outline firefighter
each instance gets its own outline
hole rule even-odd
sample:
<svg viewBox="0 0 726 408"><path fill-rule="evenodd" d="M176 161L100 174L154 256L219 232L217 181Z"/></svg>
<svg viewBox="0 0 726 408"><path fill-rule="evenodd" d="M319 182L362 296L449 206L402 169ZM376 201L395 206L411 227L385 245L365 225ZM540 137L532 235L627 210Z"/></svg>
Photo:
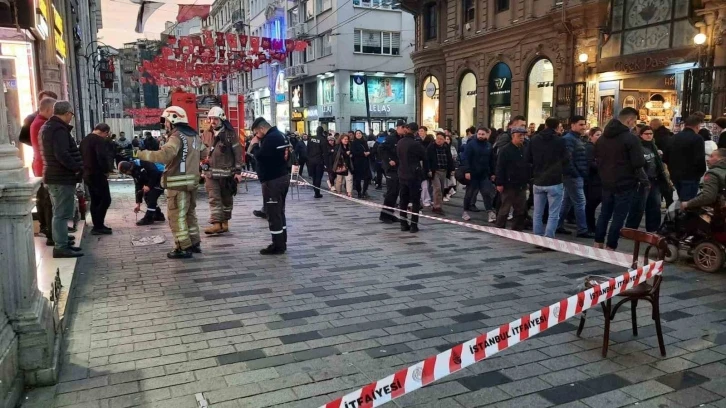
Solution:
<svg viewBox="0 0 726 408"><path fill-rule="evenodd" d="M164 110L161 118L168 133L168 139L158 152L146 150L139 153L140 160L163 164L165 169L162 175L161 186L167 190L167 196L168 216L170 227L174 236L175 248L166 255L171 259L183 259L192 258L193 253L201 253L199 229L196 216L196 198L200 174L199 170L200 158L206 158L206 150L197 133L189 124L187 114L184 109L177 106L170 106Z"/></svg>
<svg viewBox="0 0 726 408"><path fill-rule="evenodd" d="M164 169L162 165L136 159L130 162L122 161L118 166L119 173L129 175L134 179L136 195L136 205L133 212L140 213L142 200L145 201L147 207L146 212L143 218L135 223L139 226L151 225L156 221L164 222L165 218L161 209L158 205L158 198L165 191L161 186L161 177Z"/></svg>
<svg viewBox="0 0 726 408"><path fill-rule="evenodd" d="M217 234L229 231L228 222L231 218L233 206L233 197L237 191L237 185L242 179L241 173L244 165L244 146L240 144L238 135L226 117L222 108L214 106L210 109L207 116L210 122L214 135L209 156L208 169L204 170L205 186L208 193L210 212L210 226L204 230L205 234Z"/></svg>

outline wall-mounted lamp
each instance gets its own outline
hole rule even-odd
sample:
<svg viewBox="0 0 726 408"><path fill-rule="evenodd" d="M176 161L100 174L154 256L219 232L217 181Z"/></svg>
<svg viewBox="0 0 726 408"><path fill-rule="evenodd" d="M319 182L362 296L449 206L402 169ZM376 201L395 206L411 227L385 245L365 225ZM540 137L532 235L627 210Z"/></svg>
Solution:
<svg viewBox="0 0 726 408"><path fill-rule="evenodd" d="M707 38L706 34L702 33L699 33L694 36L693 40L696 45L702 45L706 43L707 39Z"/></svg>
<svg viewBox="0 0 726 408"><path fill-rule="evenodd" d="M588 61L589 57L587 53L581 53L580 55L579 53L578 59L580 63L585 63Z"/></svg>

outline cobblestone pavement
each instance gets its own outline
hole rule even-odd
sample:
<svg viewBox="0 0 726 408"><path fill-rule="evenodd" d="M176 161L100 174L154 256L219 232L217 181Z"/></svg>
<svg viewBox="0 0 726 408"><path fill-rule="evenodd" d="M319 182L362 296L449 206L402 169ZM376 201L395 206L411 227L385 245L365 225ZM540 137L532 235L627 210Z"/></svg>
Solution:
<svg viewBox="0 0 726 408"><path fill-rule="evenodd" d="M615 274L623 269L562 253L543 253L528 245L455 226L423 220L421 233L413 235L379 223L375 211L328 196L314 201L311 190L301 189L301 199L288 199L289 253L280 257L261 257L257 251L270 242L266 222L250 215L261 203L259 183L250 182L250 192L237 194L231 234L203 239L204 254L189 261L171 261L165 258L170 234L167 226L134 227L132 185L115 183L108 225L114 228L114 236L89 236L84 242L87 255L79 262L63 353L59 385L30 391L24 407L198 407L194 394L202 393L211 407L316 407L359 387L573 293L576 279L587 273ZM489 406L506 407L614 407L639 403L638 407L726 406L726 296L724 275L708 275L690 268L667 265L661 300L668 357L660 358L648 304L640 304L637 311L640 336L632 337L628 309L615 318L608 359L601 358L603 323L598 311L590 314L582 338L575 336L576 320L568 321L508 350L388 404L393 407L452 408ZM131 236L165 234L168 243L149 247L131 247ZM205 224L208 213L205 194L200 190L198 216ZM446 205L452 216L461 214Z"/></svg>

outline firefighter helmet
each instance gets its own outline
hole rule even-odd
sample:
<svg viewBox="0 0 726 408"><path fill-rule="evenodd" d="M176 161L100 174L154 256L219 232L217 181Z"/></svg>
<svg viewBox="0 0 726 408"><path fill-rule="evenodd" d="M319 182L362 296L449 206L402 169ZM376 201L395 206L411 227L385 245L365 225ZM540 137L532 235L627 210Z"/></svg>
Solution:
<svg viewBox="0 0 726 408"><path fill-rule="evenodd" d="M181 123L188 124L188 118L186 113L184 109L180 107L176 106L170 106L163 111L162 118L169 121L173 125Z"/></svg>

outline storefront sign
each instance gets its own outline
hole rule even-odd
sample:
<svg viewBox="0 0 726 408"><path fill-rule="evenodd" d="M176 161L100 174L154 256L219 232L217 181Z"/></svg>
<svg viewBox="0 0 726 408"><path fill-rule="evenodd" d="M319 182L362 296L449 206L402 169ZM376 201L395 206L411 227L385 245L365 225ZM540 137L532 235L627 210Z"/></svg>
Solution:
<svg viewBox="0 0 726 408"><path fill-rule="evenodd" d="M512 76L511 71L507 64L500 62L494 66L489 77L489 106L511 106L511 80Z"/></svg>
<svg viewBox="0 0 726 408"><path fill-rule="evenodd" d="M50 32L48 24L50 12L48 4L48 0L38 0L36 12L36 26L34 30L39 37L43 40L47 38Z"/></svg>
<svg viewBox="0 0 726 408"><path fill-rule="evenodd" d="M647 56L640 56L625 58L611 58L600 60L597 67L597 71L601 73L613 71L628 73L654 71L664 69L671 65L682 63L695 60L696 54L690 53L691 49L677 50L678 49L655 53L651 53Z"/></svg>
<svg viewBox="0 0 726 408"><path fill-rule="evenodd" d="M62 58L65 59L67 55L67 51L66 44L63 37L63 20L56 8L53 5L54 27L54 40L56 53Z"/></svg>
<svg viewBox="0 0 726 408"><path fill-rule="evenodd" d="M318 108L317 106L312 106L307 108L307 115L305 115L307 120L317 120L319 119Z"/></svg>
<svg viewBox="0 0 726 408"><path fill-rule="evenodd" d="M298 110L293 110L291 115L291 119L295 121L302 120L304 117L304 113Z"/></svg>
<svg viewBox="0 0 726 408"><path fill-rule="evenodd" d="M434 98L435 94L436 96L437 89L436 85L432 82L428 82L425 86L425 95L430 98Z"/></svg>
<svg viewBox="0 0 726 408"><path fill-rule="evenodd" d="M391 111L391 106L389 105L370 105L370 110L371 114L388 115Z"/></svg>
<svg viewBox="0 0 726 408"><path fill-rule="evenodd" d="M331 117L333 116L333 112L332 105L322 105L321 109L321 113L320 116L323 117Z"/></svg>
<svg viewBox="0 0 726 408"><path fill-rule="evenodd" d="M368 97L369 103L382 104L405 104L405 94L406 78L400 77L366 77L365 80L368 90ZM365 94L365 87L362 76L352 76L350 86L350 101L354 103L366 103Z"/></svg>

